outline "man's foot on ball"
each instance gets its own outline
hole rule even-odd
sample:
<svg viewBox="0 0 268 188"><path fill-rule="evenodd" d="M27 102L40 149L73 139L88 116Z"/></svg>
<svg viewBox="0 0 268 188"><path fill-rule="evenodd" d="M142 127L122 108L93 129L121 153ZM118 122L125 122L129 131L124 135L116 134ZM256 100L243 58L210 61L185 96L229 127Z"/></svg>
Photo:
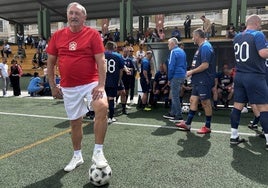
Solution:
<svg viewBox="0 0 268 188"><path fill-rule="evenodd" d="M69 172L73 170L77 167L84 163L83 157L81 156L73 156L73 157L69 163L64 169L64 171Z"/></svg>
<svg viewBox="0 0 268 188"><path fill-rule="evenodd" d="M106 159L102 150L98 150L94 151L92 158L92 161L95 165L96 163L97 168L103 168L108 166L108 163Z"/></svg>

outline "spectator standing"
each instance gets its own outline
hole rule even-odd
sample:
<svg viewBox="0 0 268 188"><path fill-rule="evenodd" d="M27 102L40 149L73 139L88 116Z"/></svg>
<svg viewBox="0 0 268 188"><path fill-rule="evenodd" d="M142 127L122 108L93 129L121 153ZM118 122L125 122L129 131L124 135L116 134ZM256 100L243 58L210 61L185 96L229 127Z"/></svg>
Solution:
<svg viewBox="0 0 268 188"><path fill-rule="evenodd" d="M154 30L151 37L151 42L159 42L160 41L160 37L158 33L157 29L154 29Z"/></svg>
<svg viewBox="0 0 268 188"><path fill-rule="evenodd" d="M191 19L189 15L188 16L187 14L186 19L184 23L185 37L186 38L191 38Z"/></svg>
<svg viewBox="0 0 268 188"><path fill-rule="evenodd" d="M211 132L211 125L212 111L211 98L212 88L215 84L215 73L216 75L215 66L215 55L214 50L212 46L205 38L205 34L202 29L198 29L193 32L193 37L194 43L198 45L199 47L195 54L193 59L192 64L191 70L187 71L187 77L191 77L191 81L193 86L190 101L190 110L188 114L187 122L182 121L181 123L175 125L180 128L189 131L191 128L191 124L196 112L198 108L199 101L200 101L204 109L206 117L205 124L202 128L197 131L198 134L207 134Z"/></svg>
<svg viewBox="0 0 268 188"><path fill-rule="evenodd" d="M9 78L8 71L7 58L5 57L2 58L2 63L0 63L0 72L1 86L3 93L3 97L7 97L8 96L7 93L8 88L9 84Z"/></svg>
<svg viewBox="0 0 268 188"><path fill-rule="evenodd" d="M115 42L119 42L120 40L120 31L119 33L118 29L117 27L114 33L114 40Z"/></svg>
<svg viewBox="0 0 268 188"><path fill-rule="evenodd" d="M178 47L178 41L176 38L172 38L168 40L168 46L170 51L171 49L170 56L170 57L168 69L168 78L170 85L171 92L172 98L171 110L169 114L162 116L165 118L170 119L170 121L172 121L176 123L181 121L183 120L182 116L180 100L179 95L180 97L180 91L181 87L184 82L186 75L187 67L186 56L185 51Z"/></svg>
<svg viewBox="0 0 268 188"><path fill-rule="evenodd" d="M28 91L31 96L35 96L39 94L43 91L44 87L42 84L41 78L39 77L39 73L37 72L35 72L33 77L30 80L29 84L27 88Z"/></svg>
<svg viewBox="0 0 268 188"><path fill-rule="evenodd" d="M22 47L24 42L24 35L20 32L18 32L17 35L17 43L18 47Z"/></svg>
<svg viewBox="0 0 268 188"><path fill-rule="evenodd" d="M211 37L215 37L217 32L215 25L215 23L212 23L211 28Z"/></svg>
<svg viewBox="0 0 268 188"><path fill-rule="evenodd" d="M161 30L160 28L159 33L159 38L160 38L159 42L163 42L165 39L165 34L162 28Z"/></svg>
<svg viewBox="0 0 268 188"><path fill-rule="evenodd" d="M176 39L179 41L181 41L181 34L178 28L179 27L175 27L172 33L172 37L178 38Z"/></svg>
<svg viewBox="0 0 268 188"><path fill-rule="evenodd" d="M208 19L203 15L203 16L200 17L200 18L203 22L203 29L205 34L205 38L208 40L209 40L211 33L211 21Z"/></svg>
<svg viewBox="0 0 268 188"><path fill-rule="evenodd" d="M21 94L20 82L20 78L22 74L22 69L20 65L18 65L17 61L13 59L11 62L10 80L13 90L14 97L15 96L20 96Z"/></svg>
<svg viewBox="0 0 268 188"><path fill-rule="evenodd" d="M68 172L73 170L78 166L84 163L81 150L82 146L82 138L83 134L82 129L82 121L83 117L88 111L88 106L91 105L95 112L94 132L95 134L95 144L92 157L92 162L99 168L103 168L108 166L108 163L104 155L103 149L103 145L107 127L107 111L108 107L107 98L105 91L106 70L106 66L103 43L99 33L96 30L86 26L85 23L87 17L87 13L85 7L75 1L67 6L67 14L68 26L55 32L50 41L47 49L48 57L47 66L48 76L53 98L63 98L67 115L70 122L72 132L73 156L69 164L63 169ZM60 84L61 88L57 87L55 79L55 69L57 62L59 65L59 70L61 77ZM88 104L84 103L84 98L87 98Z"/></svg>

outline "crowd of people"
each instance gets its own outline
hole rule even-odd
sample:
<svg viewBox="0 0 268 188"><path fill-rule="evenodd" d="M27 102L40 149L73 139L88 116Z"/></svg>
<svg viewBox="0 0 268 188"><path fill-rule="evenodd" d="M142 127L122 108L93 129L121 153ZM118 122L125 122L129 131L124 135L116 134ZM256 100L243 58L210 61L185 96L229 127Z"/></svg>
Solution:
<svg viewBox="0 0 268 188"><path fill-rule="evenodd" d="M47 40L42 36L35 40L33 36L29 35L25 38L22 33L18 32L17 35L17 48L18 48L17 52L13 53L10 46L7 41L4 41L2 47L1 51L2 61L0 64L0 69L1 87L3 91L3 96L8 97L7 91L9 87L12 87L14 96L21 96L20 82L20 78L23 74L22 66L23 62L26 57L26 52L27 46L31 48L35 48L36 52L33 57L32 60L33 69L40 69L42 68L45 72L47 61L48 56L46 52L47 44ZM29 90L29 94L36 96L40 92L30 92ZM9 59L11 65L9 69L8 63ZM47 85L45 82L43 84Z"/></svg>

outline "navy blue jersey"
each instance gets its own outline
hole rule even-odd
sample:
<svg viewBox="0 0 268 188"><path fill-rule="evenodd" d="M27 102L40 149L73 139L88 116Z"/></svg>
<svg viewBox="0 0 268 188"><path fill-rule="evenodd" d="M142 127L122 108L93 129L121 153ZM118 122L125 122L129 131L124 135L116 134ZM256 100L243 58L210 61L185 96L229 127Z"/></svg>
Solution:
<svg viewBox="0 0 268 188"><path fill-rule="evenodd" d="M116 87L117 89L119 81L120 77L120 72L124 67L124 63L121 55L115 52L111 52L107 51L105 53L105 57L107 66L106 81L105 86L108 87Z"/></svg>
<svg viewBox="0 0 268 188"><path fill-rule="evenodd" d="M146 72L147 70L148 79L151 80L152 76L151 71L151 67L150 62L147 58L143 58L141 64L141 71L140 75L141 79L145 79L144 75L143 74L144 69Z"/></svg>
<svg viewBox="0 0 268 188"><path fill-rule="evenodd" d="M266 42L264 34L262 32L253 30L247 30L241 33L239 33L234 39L234 43L233 41L235 54L236 64L236 68L237 72L251 73L255 73L266 74L266 70L265 63L266 60L259 56L259 55L258 51L267 47L265 45Z"/></svg>
<svg viewBox="0 0 268 188"><path fill-rule="evenodd" d="M127 68L132 69L131 71L131 75L127 75L125 71L123 75L124 77L127 76L134 76L134 71L135 67L132 60L128 57L126 58L123 57L124 64Z"/></svg>
<svg viewBox="0 0 268 188"><path fill-rule="evenodd" d="M218 87L224 89L225 89L225 87L233 83L233 77L230 75L226 75L222 72L218 73L216 77L217 77L218 81Z"/></svg>
<svg viewBox="0 0 268 188"><path fill-rule="evenodd" d="M157 86L160 87L160 88L165 86L168 82L168 78L166 73L165 72L161 72L159 71L155 74L154 81L155 81Z"/></svg>
<svg viewBox="0 0 268 188"><path fill-rule="evenodd" d="M214 80L216 71L215 62L215 55L214 50L211 44L207 41L206 41L200 46L199 47L194 56L192 64L192 69L199 67L202 63L206 63L205 62L209 64L209 67L205 70L203 71L192 75L192 84L214 84Z"/></svg>

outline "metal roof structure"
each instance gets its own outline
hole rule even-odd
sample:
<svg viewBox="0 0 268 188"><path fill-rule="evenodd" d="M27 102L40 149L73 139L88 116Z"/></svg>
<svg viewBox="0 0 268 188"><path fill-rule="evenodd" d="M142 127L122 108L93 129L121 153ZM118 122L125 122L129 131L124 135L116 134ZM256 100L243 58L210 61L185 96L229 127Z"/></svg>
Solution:
<svg viewBox="0 0 268 188"><path fill-rule="evenodd" d="M75 0L0 0L0 17L11 22L25 24L30 24L37 23L37 12L40 10L45 8L49 10L51 18L50 17L51 22L66 21L66 9L67 5ZM159 1L151 0L133 0L133 16L147 15L164 14L176 13L189 12L200 11L213 10L226 9L231 7L232 0L218 0L214 1L208 0L157 0ZM88 14L88 19L108 18L112 18L119 17L119 3L123 0L77 0L81 4L86 7ZM247 0L248 4L248 7L255 7L268 6L268 0ZM238 0L238 7L241 2L242 0Z"/></svg>

